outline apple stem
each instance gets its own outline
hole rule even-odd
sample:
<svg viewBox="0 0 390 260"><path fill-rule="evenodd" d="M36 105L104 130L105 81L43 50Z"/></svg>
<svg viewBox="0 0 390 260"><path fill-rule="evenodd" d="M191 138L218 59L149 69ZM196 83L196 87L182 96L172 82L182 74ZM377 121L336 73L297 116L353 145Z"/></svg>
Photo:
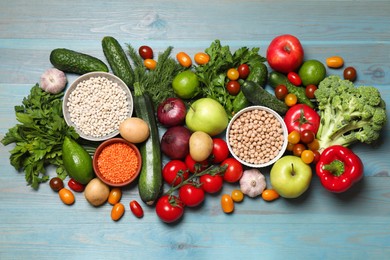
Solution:
<svg viewBox="0 0 390 260"><path fill-rule="evenodd" d="M294 164L292 162L291 165L292 169L291 174L293 176L295 176Z"/></svg>

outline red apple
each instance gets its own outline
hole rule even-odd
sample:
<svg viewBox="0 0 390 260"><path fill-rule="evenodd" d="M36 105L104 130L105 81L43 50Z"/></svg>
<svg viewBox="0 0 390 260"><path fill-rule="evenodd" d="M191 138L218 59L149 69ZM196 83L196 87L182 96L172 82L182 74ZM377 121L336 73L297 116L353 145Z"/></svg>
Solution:
<svg viewBox="0 0 390 260"><path fill-rule="evenodd" d="M284 73L295 71L300 67L303 62L304 55L304 51L302 46L298 38L292 35L286 34L275 37L271 42L268 47L266 56L268 63L273 70Z"/></svg>

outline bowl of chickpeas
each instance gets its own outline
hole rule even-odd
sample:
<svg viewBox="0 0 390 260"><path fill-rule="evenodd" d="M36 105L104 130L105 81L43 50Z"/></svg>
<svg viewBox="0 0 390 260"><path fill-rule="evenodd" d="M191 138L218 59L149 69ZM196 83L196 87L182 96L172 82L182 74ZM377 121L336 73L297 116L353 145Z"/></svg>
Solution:
<svg viewBox="0 0 390 260"><path fill-rule="evenodd" d="M288 142L288 131L283 119L278 113L268 107L260 106L251 106L243 109L236 113L230 121L226 131L226 139L230 154L244 165L255 168L260 168L269 166L276 162L282 156L286 150Z"/></svg>
<svg viewBox="0 0 390 260"><path fill-rule="evenodd" d="M119 125L127 118L132 116L133 110L133 98L129 88L120 78L110 73L102 72L90 72L78 77L69 87L66 91L63 100L63 113L65 121L69 126L73 126L78 134L84 139L92 141L103 141L114 137L119 134Z"/></svg>

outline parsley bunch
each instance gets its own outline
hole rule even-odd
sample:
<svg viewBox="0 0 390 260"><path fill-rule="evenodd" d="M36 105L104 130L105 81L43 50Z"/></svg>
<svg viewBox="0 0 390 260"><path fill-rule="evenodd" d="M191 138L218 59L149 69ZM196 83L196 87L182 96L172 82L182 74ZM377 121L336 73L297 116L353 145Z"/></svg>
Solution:
<svg viewBox="0 0 390 260"><path fill-rule="evenodd" d="M46 174L45 168L48 164L57 166L56 172L59 177L63 179L68 175L63 167L62 154L62 146L65 135L77 139L79 136L73 128L67 125L63 117L62 110L62 98L65 93L51 94L44 91L36 84L30 91L29 96L24 98L21 105L14 107L17 121L20 123L9 129L1 142L4 146L15 142L15 146L10 152L10 163L16 170L20 171L24 170L27 183L34 189L38 189L40 183L47 181L50 178Z"/></svg>

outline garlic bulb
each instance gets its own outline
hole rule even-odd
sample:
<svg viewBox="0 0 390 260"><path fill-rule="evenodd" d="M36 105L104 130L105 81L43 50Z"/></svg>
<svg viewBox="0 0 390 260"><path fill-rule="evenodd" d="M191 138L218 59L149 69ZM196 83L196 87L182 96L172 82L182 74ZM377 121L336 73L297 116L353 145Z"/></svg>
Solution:
<svg viewBox="0 0 390 260"><path fill-rule="evenodd" d="M65 73L62 71L55 68L50 68L43 73L40 79L40 87L45 91L52 94L57 94L61 92L65 87L67 83L67 79Z"/></svg>
<svg viewBox="0 0 390 260"><path fill-rule="evenodd" d="M243 193L248 196L253 198L259 195L263 192L266 187L266 183L265 176L257 169L250 169L244 171L242 176L240 180L240 188Z"/></svg>

